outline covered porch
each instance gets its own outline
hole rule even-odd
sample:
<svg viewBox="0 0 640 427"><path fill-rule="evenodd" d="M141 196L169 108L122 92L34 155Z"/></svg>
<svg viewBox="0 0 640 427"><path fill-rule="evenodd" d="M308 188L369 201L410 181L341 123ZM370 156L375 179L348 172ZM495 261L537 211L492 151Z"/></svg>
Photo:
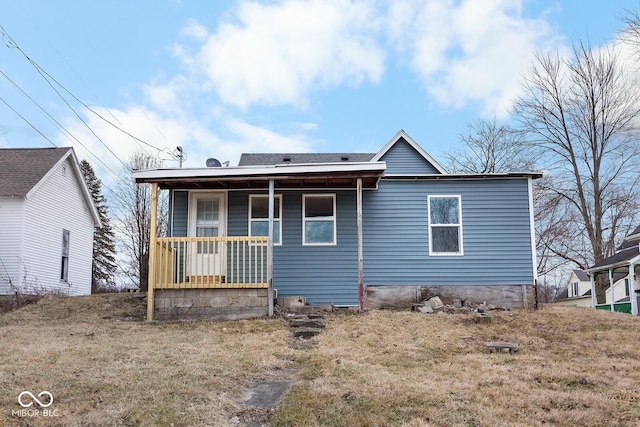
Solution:
<svg viewBox="0 0 640 427"><path fill-rule="evenodd" d="M276 206L275 191L311 189L353 190L357 193L358 237L358 289L360 310L364 310L364 278L362 256L362 190L369 188L375 188L386 167L384 162L277 165L273 166L182 169L164 169L135 171L133 175L137 183L152 184L151 238L149 260L149 277L147 319L152 320L164 309L170 306L190 307L195 313L209 307L222 313L229 312L229 306L240 307L247 305L254 307L250 312L255 316L263 310L265 315L273 316L274 292L274 226ZM160 189L194 193L228 194L228 192L254 190L266 193L268 208L266 235L228 235L223 227L211 234L190 228L186 236L156 237L158 193ZM222 196L218 215L232 217L233 213L228 210L226 197Z"/></svg>
<svg viewBox="0 0 640 427"><path fill-rule="evenodd" d="M591 286L592 308L621 312L626 312L636 316L639 315L640 283L638 282L636 273L640 267L640 255L635 249L630 255L623 251L586 270L591 275ZM609 284L609 290L611 297L609 303L603 304L598 304L596 293L596 281L598 276L606 275L606 279ZM616 301L614 289L615 283L626 276L628 280L628 301Z"/></svg>

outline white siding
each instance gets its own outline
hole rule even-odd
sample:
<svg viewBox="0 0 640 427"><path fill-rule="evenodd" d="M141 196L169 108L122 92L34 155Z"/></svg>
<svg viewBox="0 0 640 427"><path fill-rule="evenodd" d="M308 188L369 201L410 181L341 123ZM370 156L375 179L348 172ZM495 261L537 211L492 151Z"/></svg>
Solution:
<svg viewBox="0 0 640 427"><path fill-rule="evenodd" d="M8 294L13 292L12 285L16 287L20 286L21 275L20 271L21 263L21 234L23 226L23 198L18 198L0 197L0 294Z"/></svg>
<svg viewBox="0 0 640 427"><path fill-rule="evenodd" d="M94 224L91 212L82 193L79 182L74 172L71 161L68 159L59 165L25 202L24 261L24 286L33 286L50 290L59 290L72 295L90 295L91 287L92 252ZM70 232L68 283L60 280L62 253L62 237L64 228Z"/></svg>

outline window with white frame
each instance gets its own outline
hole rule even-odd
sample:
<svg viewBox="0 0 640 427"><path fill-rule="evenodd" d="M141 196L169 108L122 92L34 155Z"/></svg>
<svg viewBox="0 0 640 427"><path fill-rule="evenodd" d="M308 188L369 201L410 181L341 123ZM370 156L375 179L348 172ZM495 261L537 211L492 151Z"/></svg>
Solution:
<svg viewBox="0 0 640 427"><path fill-rule="evenodd" d="M68 282L69 255L69 249L70 231L63 229L62 242L61 270L60 280Z"/></svg>
<svg viewBox="0 0 640 427"><path fill-rule="evenodd" d="M303 195L303 245L336 245L336 198L335 194L314 194L312 195Z"/></svg>
<svg viewBox="0 0 640 427"><path fill-rule="evenodd" d="M580 296L579 293L579 282L575 281L577 282L572 282L572 296L577 297L575 296Z"/></svg>
<svg viewBox="0 0 640 427"><path fill-rule="evenodd" d="M269 217L268 212L269 199L268 195L251 195L249 199L249 236L268 236ZM282 199L281 195L274 195L274 232L273 241L275 245L280 245L281 241L282 223L281 219L282 205Z"/></svg>
<svg viewBox="0 0 640 427"><path fill-rule="evenodd" d="M439 196L428 196L429 239L429 251L430 255L463 255L463 245L461 217L461 198L459 195L447 196Z"/></svg>

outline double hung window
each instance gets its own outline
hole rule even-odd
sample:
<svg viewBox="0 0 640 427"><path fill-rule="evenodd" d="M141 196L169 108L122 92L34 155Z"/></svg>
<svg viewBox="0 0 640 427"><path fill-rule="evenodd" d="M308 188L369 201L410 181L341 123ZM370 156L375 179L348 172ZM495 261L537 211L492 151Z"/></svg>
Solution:
<svg viewBox="0 0 640 427"><path fill-rule="evenodd" d="M303 195L303 245L336 245L336 198L335 194L314 194L312 195Z"/></svg>
<svg viewBox="0 0 640 427"><path fill-rule="evenodd" d="M455 196L428 196L429 239L429 251L430 255L463 255L463 246L461 214L461 197L457 195Z"/></svg>

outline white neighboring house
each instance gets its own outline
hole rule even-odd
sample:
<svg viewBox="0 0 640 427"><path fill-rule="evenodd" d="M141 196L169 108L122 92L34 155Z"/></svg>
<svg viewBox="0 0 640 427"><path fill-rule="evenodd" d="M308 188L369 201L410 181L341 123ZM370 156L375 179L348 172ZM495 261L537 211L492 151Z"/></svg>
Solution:
<svg viewBox="0 0 640 427"><path fill-rule="evenodd" d="M38 148L34 149L0 149L0 295L19 291L27 293L35 291L41 292L59 291L69 295L89 295L91 291L94 229L101 226L99 215L84 179L77 159L72 148Z"/></svg>
<svg viewBox="0 0 640 427"><path fill-rule="evenodd" d="M576 269L571 271L572 272L568 280L567 290L560 294L554 303L562 305L567 305L583 307L591 307L591 280L589 275L582 270Z"/></svg>

